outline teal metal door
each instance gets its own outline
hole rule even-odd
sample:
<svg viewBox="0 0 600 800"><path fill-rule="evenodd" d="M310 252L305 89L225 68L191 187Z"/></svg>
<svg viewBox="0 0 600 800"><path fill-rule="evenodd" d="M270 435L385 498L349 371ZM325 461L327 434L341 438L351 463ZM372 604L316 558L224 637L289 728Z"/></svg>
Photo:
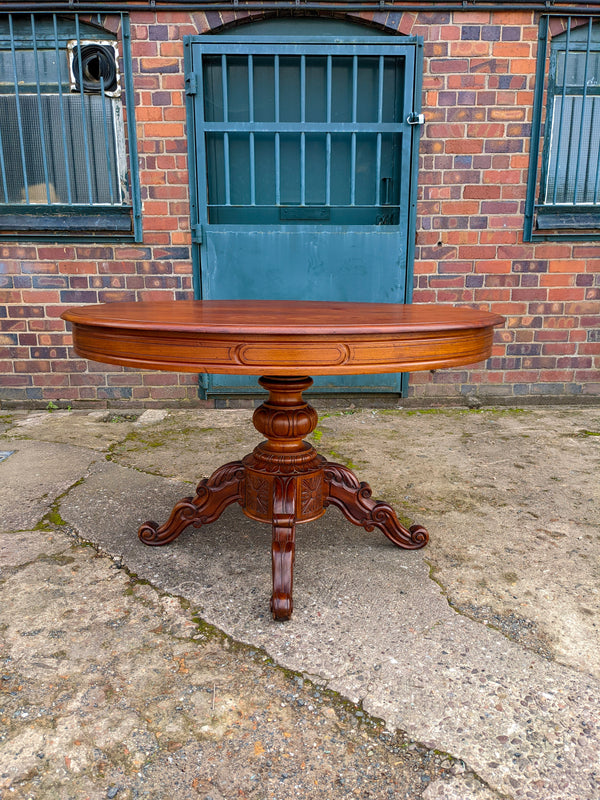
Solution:
<svg viewBox="0 0 600 800"><path fill-rule="evenodd" d="M250 41L217 36L192 38L187 44L189 67L187 75L195 176L193 204L194 238L200 249L197 295L206 299L244 298L395 302L408 302L407 281L414 231L414 167L417 138L416 131L417 40L378 38L332 41L331 37L296 37L293 42L273 37L257 37ZM400 392L399 375L320 378L314 384L320 390ZM211 376L206 389L211 393L235 393L256 387L254 381L234 376Z"/></svg>

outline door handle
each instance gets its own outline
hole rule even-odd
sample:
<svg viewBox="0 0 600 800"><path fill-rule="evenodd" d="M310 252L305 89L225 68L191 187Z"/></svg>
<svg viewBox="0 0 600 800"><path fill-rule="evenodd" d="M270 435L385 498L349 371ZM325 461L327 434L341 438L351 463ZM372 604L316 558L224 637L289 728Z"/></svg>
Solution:
<svg viewBox="0 0 600 800"><path fill-rule="evenodd" d="M405 121L410 125L420 125L424 124L425 120L424 114L420 113L411 112Z"/></svg>

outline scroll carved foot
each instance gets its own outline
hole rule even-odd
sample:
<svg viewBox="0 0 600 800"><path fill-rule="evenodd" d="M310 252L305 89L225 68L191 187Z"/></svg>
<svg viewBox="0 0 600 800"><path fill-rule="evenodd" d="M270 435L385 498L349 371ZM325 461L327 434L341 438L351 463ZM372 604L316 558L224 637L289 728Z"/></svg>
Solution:
<svg viewBox="0 0 600 800"><path fill-rule="evenodd" d="M293 585L293 572L295 553L295 533L296 519L294 514L295 504L295 483L293 479L278 477L274 485L274 491L272 554L272 566L273 588L270 607L274 620L286 620L291 617L293 609L292 589Z"/></svg>
<svg viewBox="0 0 600 800"><path fill-rule="evenodd" d="M429 537L427 530L419 525L413 525L408 529L399 522L393 509L389 504L372 500L372 491L367 483L359 481L351 470L342 465L328 462L324 468L324 475L328 493L324 501L324 505L333 505L340 509L349 521L370 531L377 527L396 545L404 549L418 549L427 544Z"/></svg>
<svg viewBox="0 0 600 800"><path fill-rule="evenodd" d="M190 525L197 527L213 522L221 515L225 508L234 502L243 502L244 467L240 461L228 463L216 470L210 478L201 480L196 489L196 496L184 498L175 504L167 521L162 526L150 521L143 524L138 531L138 536L143 543L152 546L166 545L176 539L184 529Z"/></svg>

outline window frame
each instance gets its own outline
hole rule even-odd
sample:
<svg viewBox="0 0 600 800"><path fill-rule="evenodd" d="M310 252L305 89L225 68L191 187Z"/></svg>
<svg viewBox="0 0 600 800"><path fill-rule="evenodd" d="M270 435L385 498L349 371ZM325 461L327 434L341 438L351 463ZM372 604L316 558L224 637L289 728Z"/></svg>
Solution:
<svg viewBox="0 0 600 800"><path fill-rule="evenodd" d="M561 97L563 87L557 83L558 74L559 52L566 52L569 45L568 37L556 43L550 35L550 15L540 16L529 168L524 225L524 241L587 241L600 240L600 193L596 202L550 203L546 200L551 152L551 138L553 134L552 118L555 99ZM584 17L553 17L564 20L564 32L578 30L590 25L600 27L600 15L589 14ZM569 49L569 53L588 51L588 42L583 49L581 42L575 41ZM600 39L589 42L589 53L600 53ZM588 96L582 87L582 95L570 90L566 96ZM583 20L583 24L572 24Z"/></svg>
<svg viewBox="0 0 600 800"><path fill-rule="evenodd" d="M26 12L2 13L10 32L0 38L0 47L4 50L30 50L36 55L41 45L50 43L69 59L72 55L72 42L76 41L80 47L89 41L104 45L108 40L120 50L122 62L119 71L123 99L120 137L115 136L115 158L109 162L117 170L116 181L126 180L128 196L124 202L114 201L111 194L111 203L92 203L90 183L90 202L76 202L69 196L69 202L0 202L0 241L29 241L142 242L141 196L139 179L129 17L127 13L105 14ZM31 27L29 37L15 31L9 21L22 16L29 18ZM119 33L115 34L102 24L103 19L117 17ZM52 84L38 79L35 87L38 94ZM54 31L51 36L43 31L50 21ZM69 143L63 126L63 146L66 152ZM12 90L3 94L17 98L20 92ZM73 86L70 91L62 88L63 96L73 96ZM89 36L90 26L97 30L97 36ZM104 92L104 96L112 101L113 92ZM87 153L87 169L92 166ZM46 192L50 191L46 173ZM80 23L86 26L85 32L80 29ZM0 200L9 200L5 193ZM28 182L28 189L36 185ZM4 173L0 171L0 178L4 179Z"/></svg>

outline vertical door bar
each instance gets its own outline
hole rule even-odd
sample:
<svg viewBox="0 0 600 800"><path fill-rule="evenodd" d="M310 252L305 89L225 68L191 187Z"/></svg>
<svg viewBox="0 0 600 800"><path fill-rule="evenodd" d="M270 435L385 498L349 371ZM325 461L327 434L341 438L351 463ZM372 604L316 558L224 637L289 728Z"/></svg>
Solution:
<svg viewBox="0 0 600 800"><path fill-rule="evenodd" d="M249 149L250 171L250 205L256 205L256 189L255 166L255 144L254 131L249 132ZM249 111L249 122L254 124L254 107L253 58L252 54L248 54L248 89Z"/></svg>
<svg viewBox="0 0 600 800"><path fill-rule="evenodd" d="M8 14L10 35L13 73L16 107L17 121L19 137L21 161L23 173L25 198L27 205L30 201L25 154L25 149L23 131L18 83L18 77L14 38L13 21L13 14Z"/></svg>
<svg viewBox="0 0 600 800"><path fill-rule="evenodd" d="M9 202L8 189L6 177L6 169L4 157L4 153L1 132L0 134L0 169L2 176L2 184L4 196L4 202L7 203Z"/></svg>
<svg viewBox="0 0 600 800"><path fill-rule="evenodd" d="M39 67L38 58L38 53L34 14L30 15L31 24L33 47L35 67L36 85L38 116L42 154L42 162L44 175L47 203L51 204L51 196L47 157L42 104Z"/></svg>
<svg viewBox="0 0 600 800"><path fill-rule="evenodd" d="M231 203L230 164L229 133L226 130L223 135L224 163L225 199L225 205L230 207ZM228 106L228 87L227 64L227 57L224 53L221 57L222 86L223 102L223 116L224 122L228 122L229 111Z"/></svg>
<svg viewBox="0 0 600 800"><path fill-rule="evenodd" d="M591 44L592 22L591 16L588 20L587 45L585 59L583 87L581 106L580 125L574 188L573 204L577 204L577 195L580 171L581 154L583 141L585 112L588 94L587 91L587 86L589 67L589 60ZM585 195L583 199L585 202Z"/></svg>
<svg viewBox="0 0 600 800"><path fill-rule="evenodd" d="M79 55L78 62L78 74L80 85L81 113L82 119L83 135L88 192L89 204L93 205L93 198L88 136L87 123L85 111L85 97L83 83L81 48L81 41L79 21L79 14L75 14L77 46L77 51Z"/></svg>
<svg viewBox="0 0 600 800"><path fill-rule="evenodd" d="M326 65L326 122L330 125L332 114L332 56L328 54ZM326 198L325 202L327 206L331 206L331 165L332 149L331 134L329 131L326 135Z"/></svg>
<svg viewBox="0 0 600 800"><path fill-rule="evenodd" d="M382 135L379 130L376 137L376 165L375 204L380 207L381 203L381 163L382 141ZM384 57L379 55L378 64L378 89L377 112L377 120L378 124L382 124L383 105L384 69Z"/></svg>
<svg viewBox="0 0 600 800"><path fill-rule="evenodd" d="M303 130L300 135L300 205L304 206L306 201L306 146L305 133ZM301 54L300 61L300 120L303 125L306 120L306 56Z"/></svg>
<svg viewBox="0 0 600 800"><path fill-rule="evenodd" d="M278 207L281 203L281 161L280 134L276 131L274 144L275 146L275 184L276 204ZM274 99L275 121L277 124L280 120L280 79L279 70L280 66L279 55L274 55Z"/></svg>
<svg viewBox="0 0 600 800"><path fill-rule="evenodd" d="M67 140L67 136L62 85L62 79L60 67L60 58L57 19L57 15L53 13L54 44L57 72L57 77L62 138L67 194L68 204L72 206L72 193Z"/></svg>
<svg viewBox="0 0 600 800"><path fill-rule="evenodd" d="M600 155L595 164L596 170L593 201L595 205L599 202L600 179ZM592 132L597 129L594 124L594 119L592 118L590 129L590 137ZM594 111L598 105L598 98L595 98L594 107L593 105ZM591 141L590 143L590 152L591 150Z"/></svg>
<svg viewBox="0 0 600 800"><path fill-rule="evenodd" d="M350 193L350 205L354 207L356 196L356 133L352 131L351 138L351 159L350 176L351 180ZM352 68L352 122L356 124L357 118L357 94L358 72L358 58L354 54Z"/></svg>
<svg viewBox="0 0 600 800"><path fill-rule="evenodd" d="M594 166L592 162L593 138L594 133L599 129L596 120L596 113L598 105L594 96L590 99L591 106L590 123L587 140L587 149L586 168L584 184L583 188L584 192L583 201L587 201L587 197L591 181L593 177L593 172ZM594 180L594 197L593 202L596 202L596 196L597 176Z"/></svg>
<svg viewBox="0 0 600 800"><path fill-rule="evenodd" d="M568 61L570 46L571 17L567 17L567 26L565 52L563 68L563 78L560 116L558 130L558 137L556 143L556 158L554 174L554 182L552 198L552 203L556 205L557 201L558 180L561 146L562 133L565 108L566 95L567 73ZM565 180L568 170L568 160L565 172ZM560 52L557 52L557 61L560 56Z"/></svg>

